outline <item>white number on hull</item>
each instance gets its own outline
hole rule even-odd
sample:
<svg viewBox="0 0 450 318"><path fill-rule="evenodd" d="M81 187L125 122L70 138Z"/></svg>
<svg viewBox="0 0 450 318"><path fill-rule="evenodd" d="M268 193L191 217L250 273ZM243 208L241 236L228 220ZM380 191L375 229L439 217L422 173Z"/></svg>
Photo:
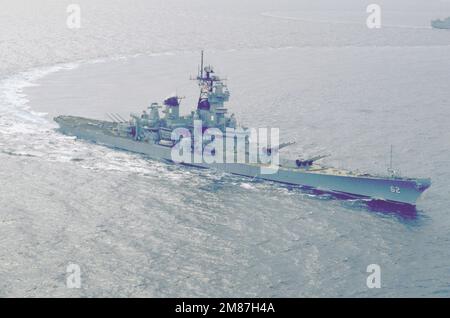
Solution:
<svg viewBox="0 0 450 318"><path fill-rule="evenodd" d="M392 193L396 193L399 194L400 192L400 188L397 186L392 186L391 185L390 190Z"/></svg>

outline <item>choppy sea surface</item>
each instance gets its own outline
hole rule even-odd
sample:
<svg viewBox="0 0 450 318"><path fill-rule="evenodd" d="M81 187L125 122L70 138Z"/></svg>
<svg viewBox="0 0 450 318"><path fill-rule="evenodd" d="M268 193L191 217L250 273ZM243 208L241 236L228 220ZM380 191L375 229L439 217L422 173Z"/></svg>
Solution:
<svg viewBox="0 0 450 318"><path fill-rule="evenodd" d="M81 29L67 29L67 1L0 0L0 247L0 296L139 297L319 297L323 296L352 297L450 297L450 31L430 29L430 20L450 16L450 1L378 1L382 9L382 28L367 29L365 1L237 1L190 0L78 1L81 8ZM206 59L227 79L232 96L228 107L244 125L255 127L279 127L282 141L294 140L298 143L286 152L292 156L331 153L325 164L375 173L386 173L391 144L394 150L393 165L405 176L432 177L432 186L419 201L416 210L406 212L390 208L375 208L365 201L345 201L267 182L170 165L137 155L87 143L56 133L53 115L68 114L104 119L109 111L127 116L129 112L138 112L174 91L183 96L182 113L188 113L194 106L198 88L188 77L196 73L200 49L206 50ZM381 289L369 289L366 284L368 264L378 264L381 269ZM66 284L68 264L81 266L81 289L68 289Z"/></svg>

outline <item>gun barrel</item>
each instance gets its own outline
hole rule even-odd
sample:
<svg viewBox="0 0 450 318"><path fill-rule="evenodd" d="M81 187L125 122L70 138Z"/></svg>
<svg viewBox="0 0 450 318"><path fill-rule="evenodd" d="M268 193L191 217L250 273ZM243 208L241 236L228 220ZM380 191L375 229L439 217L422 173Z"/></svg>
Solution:
<svg viewBox="0 0 450 318"><path fill-rule="evenodd" d="M314 161L312 162L317 161L323 159L330 156L329 154L324 154L326 155L319 155L312 158L308 159L310 161Z"/></svg>

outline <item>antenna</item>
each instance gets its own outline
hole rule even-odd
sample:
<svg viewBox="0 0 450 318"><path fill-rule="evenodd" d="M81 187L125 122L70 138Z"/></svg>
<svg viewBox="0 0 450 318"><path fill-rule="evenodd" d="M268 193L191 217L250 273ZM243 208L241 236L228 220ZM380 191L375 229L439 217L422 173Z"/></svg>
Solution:
<svg viewBox="0 0 450 318"><path fill-rule="evenodd" d="M116 120L111 114L107 113L105 114L109 117L108 118L112 120L112 122L117 122L117 118Z"/></svg>
<svg viewBox="0 0 450 318"><path fill-rule="evenodd" d="M392 164L393 150L393 146L391 143L390 150L390 170L391 170L393 169Z"/></svg>
<svg viewBox="0 0 450 318"><path fill-rule="evenodd" d="M115 113L116 117L120 119L121 121L126 122L126 118L125 120L120 114L116 113L116 115Z"/></svg>
<svg viewBox="0 0 450 318"><path fill-rule="evenodd" d="M388 172L391 176L391 177L395 177L397 175L397 171L393 169L393 145L391 145L390 150L390 161L389 165Z"/></svg>
<svg viewBox="0 0 450 318"><path fill-rule="evenodd" d="M200 77L203 78L203 74L204 62L204 52L202 49L201 54L201 66Z"/></svg>
<svg viewBox="0 0 450 318"><path fill-rule="evenodd" d="M120 123L121 122L123 121L115 114L114 113L110 113L110 117L111 116L116 119L116 121Z"/></svg>

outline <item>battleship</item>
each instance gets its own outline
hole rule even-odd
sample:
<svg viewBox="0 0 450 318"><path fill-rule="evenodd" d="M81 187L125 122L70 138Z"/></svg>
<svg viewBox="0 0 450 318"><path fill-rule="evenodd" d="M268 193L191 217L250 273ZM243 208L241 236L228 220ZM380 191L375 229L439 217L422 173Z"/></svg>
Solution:
<svg viewBox="0 0 450 318"><path fill-rule="evenodd" d="M431 21L431 25L433 28L440 29L450 29L450 17L447 18L443 20L437 19L438 20L433 20Z"/></svg>
<svg viewBox="0 0 450 318"><path fill-rule="evenodd" d="M281 158L274 160L267 160L277 158L283 148L288 147L295 142L275 143L267 143L261 148L259 138L254 139L248 129L237 124L234 114L229 115L225 103L229 101L230 95L226 80L216 75L212 66L205 66L202 52L198 75L194 78L198 83L200 91L196 110L184 116L179 113L181 98L175 94L168 97L161 103L151 103L149 107L140 114L130 114L130 119L126 120L119 114L108 114L110 121L63 115L53 118L58 123L60 132L84 140L116 149L142 154L152 159L199 168L206 168L253 179L260 179L300 188L352 199L361 199L371 201L377 201L414 207L421 194L431 186L430 178L411 178L401 176L391 168L385 176L345 170L326 166L317 163L328 155L318 155L313 157ZM203 136L213 129L217 133L224 133L224 143L217 143L217 138ZM200 156L206 152L216 160L207 160L208 156ZM238 147L238 139L244 141ZM255 156L252 149L258 149ZM228 131L235 132L230 137ZM229 157L232 160L221 160ZM202 136L196 138L196 133Z"/></svg>

